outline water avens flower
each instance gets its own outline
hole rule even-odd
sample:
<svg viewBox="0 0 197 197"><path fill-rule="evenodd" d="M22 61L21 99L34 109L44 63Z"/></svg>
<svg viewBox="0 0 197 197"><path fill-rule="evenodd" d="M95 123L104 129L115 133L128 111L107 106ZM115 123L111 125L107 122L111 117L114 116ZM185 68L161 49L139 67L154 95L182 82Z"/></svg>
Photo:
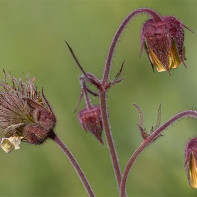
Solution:
<svg viewBox="0 0 197 197"><path fill-rule="evenodd" d="M185 165L188 179L189 183L193 188L197 188L197 137L193 138L187 143L185 150Z"/></svg>
<svg viewBox="0 0 197 197"><path fill-rule="evenodd" d="M186 68L185 60L184 33L184 28L188 28L176 18L171 16L163 16L165 17L161 17L161 21L156 21L152 19L147 20L143 26L141 34L141 38L142 46L141 52L142 52L144 48L147 53L153 69L156 67L158 72L167 71L170 73L170 70L176 68L177 68L182 62Z"/></svg>
<svg viewBox="0 0 197 197"><path fill-rule="evenodd" d="M41 144L47 139L50 132L54 127L56 122L56 118L50 106L43 93L43 91L41 95L37 90L37 88L34 84L34 78L30 79L28 75L25 81L23 81L22 76L18 79L5 73L5 79L0 84L0 130L1 148L7 153L15 149L19 149L20 142L26 142L32 144Z"/></svg>
<svg viewBox="0 0 197 197"><path fill-rule="evenodd" d="M89 132L93 133L100 143L103 144L102 135L103 126L102 122L101 111L99 106L93 106L90 108L86 108L80 111L79 111L78 115L78 119L80 123L84 129L85 131L89 131Z"/></svg>

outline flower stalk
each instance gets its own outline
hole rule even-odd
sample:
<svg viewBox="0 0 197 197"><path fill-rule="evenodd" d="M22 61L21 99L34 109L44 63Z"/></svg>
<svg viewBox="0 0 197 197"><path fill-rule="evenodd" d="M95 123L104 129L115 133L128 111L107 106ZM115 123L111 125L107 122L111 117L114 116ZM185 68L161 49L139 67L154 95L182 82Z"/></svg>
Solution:
<svg viewBox="0 0 197 197"><path fill-rule="evenodd" d="M100 96L99 94L101 108L104 128L110 154L114 170L114 171L119 189L120 189L121 180L122 178L120 166L116 149L114 144L113 139L111 132L108 115L108 110L107 106L106 93L109 82L108 82L110 74L111 67L113 55L119 39L122 33L131 19L138 14L143 13L145 13L151 16L155 21L159 22L162 20L159 14L156 12L148 8L139 8L130 13L123 21L116 32L109 49L107 57L104 71L102 80L101 81Z"/></svg>
<svg viewBox="0 0 197 197"><path fill-rule="evenodd" d="M120 187L121 180L122 178L121 171L117 154L113 140L112 134L111 133L109 121L108 114L107 106L106 101L106 92L101 90L99 95L101 108L103 122L103 126L104 128L107 141L108 147L110 154L113 166L114 171L116 178L119 189Z"/></svg>
<svg viewBox="0 0 197 197"><path fill-rule="evenodd" d="M75 170L80 178L80 179L84 186L89 197L95 197L95 195L87 179L79 165L74 157L67 147L53 131L52 130L49 137L61 148L61 149L68 158L70 161Z"/></svg>
<svg viewBox="0 0 197 197"><path fill-rule="evenodd" d="M119 39L122 33L128 24L130 20L138 14L143 13L147 14L153 18L156 22L160 22L162 20L160 15L158 13L151 9L147 8L140 8L131 12L123 21L116 32L111 43L108 53L107 57L104 71L102 80L102 84L105 85L108 81L110 73L111 66L114 52L117 45Z"/></svg>
<svg viewBox="0 0 197 197"><path fill-rule="evenodd" d="M11 76L4 72L5 76L5 80L0 83L0 128L1 129L0 136L1 141L0 146L7 154L13 150L18 149L21 142L25 142L34 145L39 145L45 142L50 137L62 150L69 159L71 163L75 169L87 192L89 197L93 197L95 196L93 191L84 174L76 160L72 154L66 146L58 137L53 131L55 127L56 121L56 117L49 103L44 94L43 89L42 90L42 94L38 91L36 86L34 84L34 78L30 79L28 75L25 81L23 81L22 76L18 79L13 76Z"/></svg>
<svg viewBox="0 0 197 197"><path fill-rule="evenodd" d="M175 122L180 119L186 117L192 117L197 119L197 111L192 110L189 110L178 113L167 121L157 129L145 139L143 141L140 145L136 150L129 160L127 164L123 173L122 181L121 182L120 193L120 197L124 197L128 175L134 163L138 157L148 145L152 143L161 133L162 132Z"/></svg>

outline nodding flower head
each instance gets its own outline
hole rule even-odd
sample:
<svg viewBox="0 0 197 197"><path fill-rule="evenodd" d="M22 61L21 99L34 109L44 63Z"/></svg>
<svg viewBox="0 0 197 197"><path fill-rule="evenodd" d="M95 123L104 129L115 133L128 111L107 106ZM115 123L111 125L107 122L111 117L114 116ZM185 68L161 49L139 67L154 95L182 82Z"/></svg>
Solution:
<svg viewBox="0 0 197 197"><path fill-rule="evenodd" d="M147 53L153 69L156 67L158 72L167 71L170 73L170 70L176 68L177 68L182 62L186 68L185 61L184 63L185 59L184 34L184 29L182 28L186 28L189 30L186 26L174 17L170 16L166 16L161 18L163 20L159 21L155 21L154 19L150 19L146 21L142 29L141 36L142 47L141 52L142 53L144 47Z"/></svg>
<svg viewBox="0 0 197 197"><path fill-rule="evenodd" d="M197 137L193 138L187 143L185 150L185 164L188 180L188 181L191 186L191 187L196 188L197 188Z"/></svg>
<svg viewBox="0 0 197 197"><path fill-rule="evenodd" d="M89 132L93 133L100 143L103 144L102 135L103 126L102 122L101 111L99 106L92 106L92 107L88 109L88 108L81 110L78 114L78 119L80 123L83 127L85 131L89 131Z"/></svg>
<svg viewBox="0 0 197 197"><path fill-rule="evenodd" d="M0 145L3 150L7 153L15 149L19 149L19 145L21 141L26 142L32 144L40 144L44 142L47 138L50 132L55 126L56 118L50 106L43 93L43 91L41 95L37 90L37 88L34 84L34 78L30 79L28 75L24 82L21 77L18 79L5 73L5 79L0 84L0 138L1 142Z"/></svg>

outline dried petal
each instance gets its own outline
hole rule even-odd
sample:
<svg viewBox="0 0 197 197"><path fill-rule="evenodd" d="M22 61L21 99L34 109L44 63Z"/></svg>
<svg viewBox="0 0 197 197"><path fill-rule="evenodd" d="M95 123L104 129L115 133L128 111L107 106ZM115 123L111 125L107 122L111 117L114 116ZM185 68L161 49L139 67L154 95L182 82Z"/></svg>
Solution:
<svg viewBox="0 0 197 197"><path fill-rule="evenodd" d="M3 150L7 153L8 153L15 149L20 149L19 144L20 146L21 140L23 137L15 136L14 137L4 138L2 138L0 145Z"/></svg>

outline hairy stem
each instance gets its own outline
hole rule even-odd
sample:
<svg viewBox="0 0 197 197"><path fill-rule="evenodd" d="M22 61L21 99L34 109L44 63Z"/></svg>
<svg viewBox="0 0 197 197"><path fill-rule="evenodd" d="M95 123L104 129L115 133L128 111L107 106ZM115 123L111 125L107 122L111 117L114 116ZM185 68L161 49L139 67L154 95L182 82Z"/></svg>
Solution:
<svg viewBox="0 0 197 197"><path fill-rule="evenodd" d="M140 8L138 9L137 9L132 12L125 18L115 34L109 49L104 71L102 80L100 88L100 101L102 114L103 124L107 141L114 170L119 188L120 190L121 178L121 171L116 151L113 140L109 123L108 113L107 109L106 92L106 88L108 84L108 82L110 71L112 59L118 40L121 34L130 20L136 15L140 13L145 13L151 16L154 20L158 22L162 20L159 14L155 12L155 11L148 8Z"/></svg>
<svg viewBox="0 0 197 197"><path fill-rule="evenodd" d="M130 20L135 16L140 13L145 13L151 16L154 20L159 22L160 21L162 20L159 14L153 10L148 8L140 8L131 12L123 21L119 27L112 41L108 52L108 56L107 56L105 68L103 76L102 83L105 84L108 82L112 60L115 49L120 36L121 36L121 34L127 25Z"/></svg>
<svg viewBox="0 0 197 197"><path fill-rule="evenodd" d="M120 194L121 197L125 197L124 196L126 185L127 180L130 170L134 163L137 158L147 146L153 142L167 127L171 125L178 120L184 117L193 117L197 119L197 112L192 110L186 110L188 111L184 111L177 114L167 121L161 126L157 129L147 138L142 142L140 146L139 146L131 157L128 163L127 164L125 169L123 175L121 183Z"/></svg>
<svg viewBox="0 0 197 197"><path fill-rule="evenodd" d="M110 129L109 123L108 112L106 102L106 92L104 91L100 91L100 101L102 116L103 120L103 124L107 141L108 147L109 149L112 162L115 175L116 175L116 179L118 184L119 189L120 188L121 178L121 172L119 163L118 158L114 144L112 136Z"/></svg>
<svg viewBox="0 0 197 197"><path fill-rule="evenodd" d="M79 165L74 157L67 147L53 131L52 131L50 135L50 137L62 150L66 156L67 156L75 170L80 178L80 179L84 186L89 197L95 197L94 193L88 181Z"/></svg>
<svg viewBox="0 0 197 197"><path fill-rule="evenodd" d="M84 95L84 99L86 104L87 109L91 109L92 108L92 104L90 99L88 95L86 84L84 80L83 79L81 80L82 90Z"/></svg>

